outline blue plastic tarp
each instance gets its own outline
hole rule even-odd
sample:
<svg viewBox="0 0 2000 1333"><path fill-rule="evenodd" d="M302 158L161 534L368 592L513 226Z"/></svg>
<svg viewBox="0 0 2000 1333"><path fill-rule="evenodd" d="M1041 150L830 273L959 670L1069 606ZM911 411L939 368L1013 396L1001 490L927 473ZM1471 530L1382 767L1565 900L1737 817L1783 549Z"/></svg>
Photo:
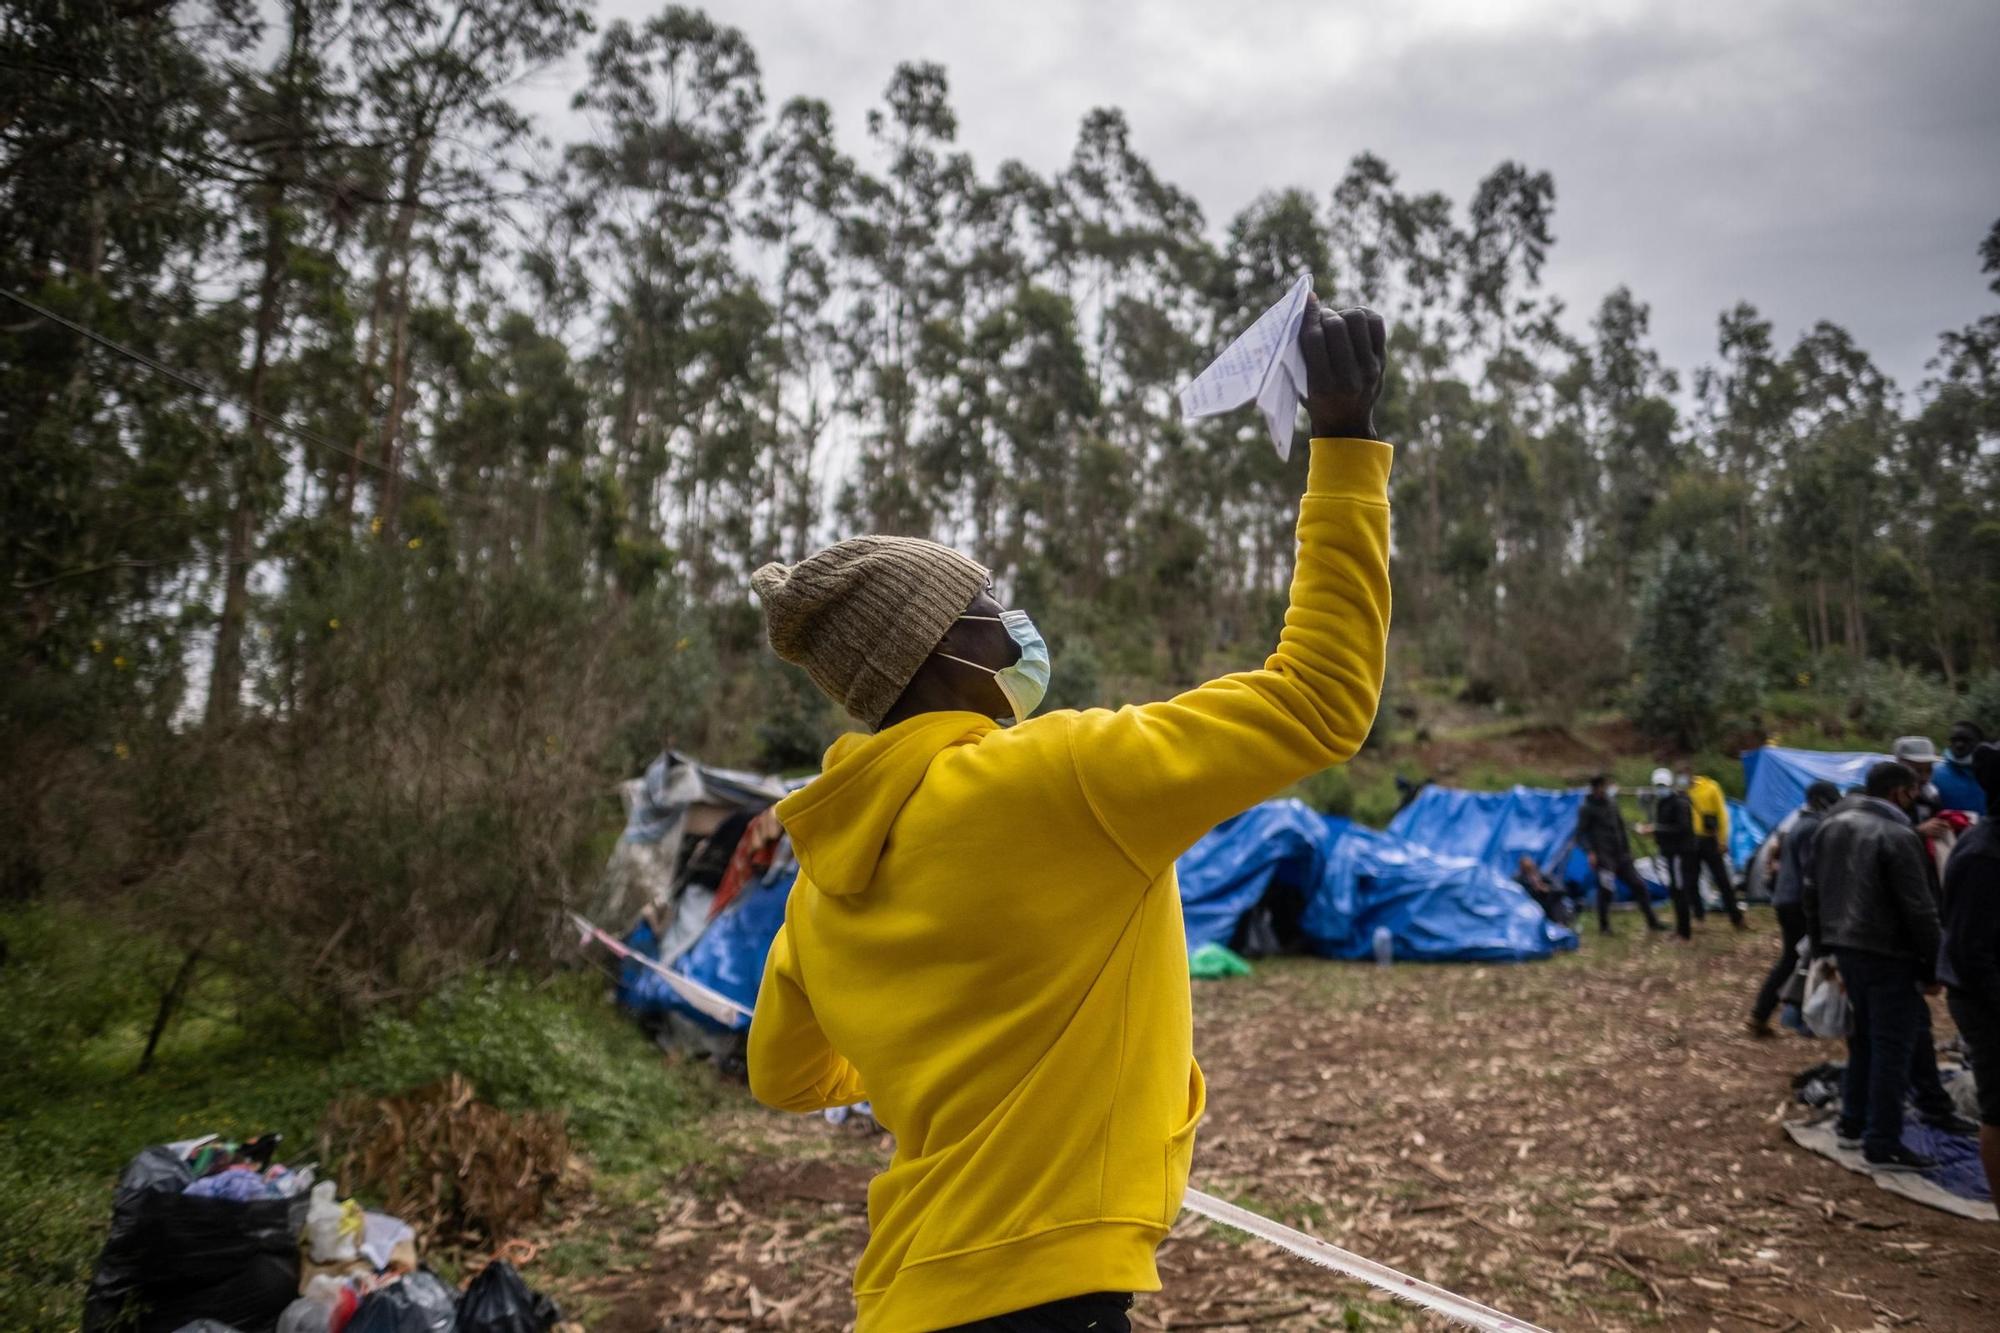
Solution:
<svg viewBox="0 0 2000 1333"><path fill-rule="evenodd" d="M1584 794L1583 789L1563 790L1541 789L1517 785L1505 791L1478 792L1432 784L1426 786L1389 823L1388 832L1442 854L1472 857L1499 874L1512 878L1521 856L1530 856L1545 873L1554 874L1567 868L1559 863L1569 845Z"/></svg>
<svg viewBox="0 0 2000 1333"><path fill-rule="evenodd" d="M1745 773L1746 791L1745 803L1751 816L1767 829L1775 828L1785 817L1803 805L1806 786L1817 780L1831 781L1843 791L1862 784L1869 767L1891 756L1861 752L1827 752L1767 746L1745 751L1741 757Z"/></svg>
<svg viewBox="0 0 2000 1333"><path fill-rule="evenodd" d="M1745 803L1730 798L1726 801L1731 827L1728 852L1732 868L1740 872L1745 868L1767 838L1774 825L1761 820Z"/></svg>
<svg viewBox="0 0 2000 1333"><path fill-rule="evenodd" d="M1514 961L1543 958L1577 945L1575 932L1556 925L1510 880L1469 857L1445 855L1338 817L1318 814L1296 800L1264 803L1216 827L1180 859L1178 870L1189 948L1229 941L1242 917L1277 883L1298 889L1305 900L1299 925L1312 951L1322 957L1356 960L1372 956L1375 931L1387 927L1397 959L1420 961Z"/></svg>
<svg viewBox="0 0 2000 1333"><path fill-rule="evenodd" d="M1489 869L1511 879L1522 855L1530 856L1545 873L1579 891L1592 882L1587 859L1571 840L1585 789L1556 790L1516 786L1505 791L1477 792L1429 784L1391 820L1387 831L1439 853L1474 857ZM1733 867L1740 871L1766 837L1768 827L1740 802L1730 800L1731 834L1728 851ZM1654 899L1668 896L1664 882L1648 877ZM1629 897L1621 884L1616 893L1621 900Z"/></svg>
<svg viewBox="0 0 2000 1333"><path fill-rule="evenodd" d="M1390 821L1389 832L1436 852L1474 857L1489 870L1510 879L1517 873L1520 856L1529 856L1543 872L1575 895L1593 891L1593 877L1586 854L1572 839L1584 789L1558 790L1517 786L1502 792L1476 792L1429 784ZM1665 883L1648 878L1649 897L1662 900L1669 895ZM1616 900L1628 902L1632 895L1622 883L1613 882Z"/></svg>
<svg viewBox="0 0 2000 1333"><path fill-rule="evenodd" d="M667 968L747 1007L754 1007L768 952L784 917L786 902L797 873L796 862L773 868L745 889L710 922L700 937ZM618 1003L643 1016L675 1012L719 1031L723 1026L693 1008L660 976L635 961L623 964L617 990ZM635 951L657 960L657 938L643 921L624 942Z"/></svg>

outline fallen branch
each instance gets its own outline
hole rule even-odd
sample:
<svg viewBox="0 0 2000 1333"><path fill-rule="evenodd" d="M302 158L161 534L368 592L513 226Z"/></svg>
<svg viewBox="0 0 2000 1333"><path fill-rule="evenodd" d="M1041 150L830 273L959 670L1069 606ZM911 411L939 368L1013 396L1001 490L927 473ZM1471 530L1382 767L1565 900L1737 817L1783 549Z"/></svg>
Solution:
<svg viewBox="0 0 2000 1333"><path fill-rule="evenodd" d="M1668 1304L1667 1299L1663 1291L1655 1281L1621 1256L1610 1251L1599 1250L1588 1252L1617 1268L1641 1283L1652 1296L1656 1304L1664 1310Z"/></svg>
<svg viewBox="0 0 2000 1333"><path fill-rule="evenodd" d="M1688 1299L1684 1302L1694 1308L1740 1320L1763 1327L1776 1329L1782 1326L1780 1321L1763 1317L1750 1312L1725 1306ZM1795 1318L1790 1326L1795 1326L1799 1323Z"/></svg>

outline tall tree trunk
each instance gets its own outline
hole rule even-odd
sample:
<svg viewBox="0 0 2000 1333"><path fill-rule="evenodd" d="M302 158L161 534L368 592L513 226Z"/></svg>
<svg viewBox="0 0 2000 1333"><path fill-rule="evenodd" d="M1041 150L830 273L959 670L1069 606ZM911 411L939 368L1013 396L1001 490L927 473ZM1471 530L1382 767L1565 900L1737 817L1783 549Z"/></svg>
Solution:
<svg viewBox="0 0 2000 1333"><path fill-rule="evenodd" d="M380 351L382 327L386 314L392 267L391 247L385 244L378 253L364 345L356 367L356 405L358 420L342 486L338 488L336 510L343 526L351 520L360 485L360 473L372 441L370 427L375 389L375 372Z"/></svg>
<svg viewBox="0 0 2000 1333"><path fill-rule="evenodd" d="M396 220L390 237L391 261L397 271L392 290L393 321L390 335L389 368L390 401L380 430L377 454L383 468L380 509L385 540L393 536L400 497L402 428L409 402L408 369L408 332L411 309L411 281L414 224L432 148L428 132L420 134L406 159Z"/></svg>
<svg viewBox="0 0 2000 1333"><path fill-rule="evenodd" d="M207 726L220 726L234 719L240 705L243 674L242 643L247 624L248 584L261 508L261 464L266 450L272 447L262 417L266 403L271 346L278 329L287 274L290 241L285 213L289 183L303 171L299 71L310 36L312 7L302 0L291 7L289 45L283 76L279 121L290 133L279 149L269 184L261 191L264 210L264 243L254 323L252 358L246 392L247 420L233 475L233 504L225 548L224 595L214 643L205 716Z"/></svg>

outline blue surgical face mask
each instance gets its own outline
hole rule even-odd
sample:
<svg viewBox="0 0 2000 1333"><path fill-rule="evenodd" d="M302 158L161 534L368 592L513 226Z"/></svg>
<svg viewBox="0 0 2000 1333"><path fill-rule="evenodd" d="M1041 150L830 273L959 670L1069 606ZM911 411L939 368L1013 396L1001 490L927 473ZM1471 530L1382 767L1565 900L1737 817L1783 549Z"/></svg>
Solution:
<svg viewBox="0 0 2000 1333"><path fill-rule="evenodd" d="M960 619L999 622L1021 651L1015 664L997 670L945 653L937 655L991 674L1013 711L1013 720L1019 722L1027 719L1045 698L1051 674L1051 659L1046 643L1024 610L1008 610L997 616L963 615Z"/></svg>

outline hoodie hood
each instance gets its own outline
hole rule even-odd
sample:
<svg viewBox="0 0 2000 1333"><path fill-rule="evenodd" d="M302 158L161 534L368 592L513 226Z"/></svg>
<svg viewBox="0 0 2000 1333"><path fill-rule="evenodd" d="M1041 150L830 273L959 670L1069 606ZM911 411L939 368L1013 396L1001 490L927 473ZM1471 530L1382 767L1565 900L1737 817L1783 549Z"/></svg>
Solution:
<svg viewBox="0 0 2000 1333"><path fill-rule="evenodd" d="M776 814L789 835L803 874L822 892L837 895L857 894L868 887L891 829L939 753L958 744L974 741L997 728L992 719L970 712L924 713L875 734L847 733L838 738L825 754L821 776L776 805Z"/></svg>

